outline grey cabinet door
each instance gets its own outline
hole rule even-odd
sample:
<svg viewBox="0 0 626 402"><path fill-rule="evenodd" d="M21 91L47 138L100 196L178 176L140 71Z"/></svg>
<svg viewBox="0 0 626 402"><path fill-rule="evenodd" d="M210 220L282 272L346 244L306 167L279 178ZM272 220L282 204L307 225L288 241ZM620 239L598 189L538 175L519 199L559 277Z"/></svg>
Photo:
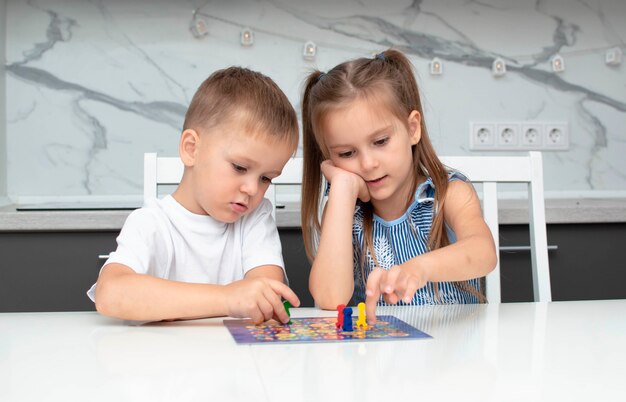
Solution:
<svg viewBox="0 0 626 402"><path fill-rule="evenodd" d="M97 257L102 254L106 254L115 249L117 232L2 232L0 238L0 312L59 311L88 311L96 309L85 293L96 280L99 270L104 261Z"/></svg>
<svg viewBox="0 0 626 402"><path fill-rule="evenodd" d="M104 261L97 257L115 250L116 244L115 240L119 232L1 232L0 237L0 312L69 311L92 311L96 308L86 295L87 289L96 281L98 273ZM299 297L303 306L313 307L313 301L308 290L308 279L310 267L305 254L300 229L281 229L280 234L286 267L291 286Z"/></svg>
<svg viewBox="0 0 626 402"><path fill-rule="evenodd" d="M117 231L103 232L0 232L0 312L61 311L94 311L94 306L85 293L96 280L103 261L97 256L113 251L116 246ZM626 242L626 223L609 224L558 224L548 225L548 243L559 247L549 252L553 301L626 298L626 265L620 250ZM291 287L300 299L302 306L311 307L314 303L308 289L310 266L305 254L300 228L279 229L284 258ZM520 302L533 300L530 259L529 252L501 252L502 302ZM529 245L528 228L522 225L505 225L500 228L500 242L502 246Z"/></svg>
<svg viewBox="0 0 626 402"><path fill-rule="evenodd" d="M289 285L299 298L302 307L314 307L314 302L308 288L308 279L310 271L310 264L307 259L300 228L279 229L286 272L289 279Z"/></svg>
<svg viewBox="0 0 626 402"><path fill-rule="evenodd" d="M626 299L626 265L621 250L626 241L626 223L592 224L552 224L547 227L548 245L556 245L558 249L549 251L551 285L553 301L579 300ZM520 302L533 300L531 269L529 252L501 252L501 281L503 302ZM500 246L529 245L528 227L522 225L505 225L500 227Z"/></svg>

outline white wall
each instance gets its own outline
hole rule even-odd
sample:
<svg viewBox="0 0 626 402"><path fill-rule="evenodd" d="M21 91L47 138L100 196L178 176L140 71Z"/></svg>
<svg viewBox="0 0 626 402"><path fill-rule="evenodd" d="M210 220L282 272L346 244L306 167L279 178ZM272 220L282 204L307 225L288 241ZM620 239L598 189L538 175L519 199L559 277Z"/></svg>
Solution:
<svg viewBox="0 0 626 402"><path fill-rule="evenodd" d="M0 204L1 206L7 194L7 168L6 129L6 95L6 85L5 87L6 76L4 68L5 62L6 25L6 0L0 0Z"/></svg>
<svg viewBox="0 0 626 402"><path fill-rule="evenodd" d="M467 155L470 120L567 121L570 128L570 150L545 153L546 194L626 194L626 65L611 67L604 64L604 50L615 45L626 51L626 2L619 0L589 0L582 2L559 0L489 0L478 2L425 0L417 3L410 0L342 0L311 2L307 0L241 1L222 2L122 0L95 2L67 0L29 1L9 0L7 10L7 105L8 193L15 199L141 195L142 152L153 151L174 156L186 106L199 83L216 69L235 64L250 67L268 74L285 90L295 107L299 109L301 84L310 68L328 69L346 59L371 55L392 45L406 50L416 67L426 109L426 119L433 142L442 155ZM208 25L208 35L197 39L190 31L193 9L203 3L196 13ZM490 69L493 58L502 56L509 66L506 76L495 79ZM256 38L253 47L241 47L238 36L245 25L253 28ZM305 39L318 43L318 55L314 61L303 60L302 49ZM427 66L434 55L444 61L444 75L431 77ZM553 73L548 59L558 52L565 58L566 71Z"/></svg>

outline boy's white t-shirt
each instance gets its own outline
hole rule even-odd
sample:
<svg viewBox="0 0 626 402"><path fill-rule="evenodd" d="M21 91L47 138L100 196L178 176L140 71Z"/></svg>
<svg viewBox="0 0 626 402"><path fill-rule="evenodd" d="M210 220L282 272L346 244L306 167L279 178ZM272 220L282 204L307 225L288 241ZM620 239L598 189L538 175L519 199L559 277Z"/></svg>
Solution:
<svg viewBox="0 0 626 402"><path fill-rule="evenodd" d="M266 199L252 212L233 223L225 223L218 221L207 215L200 215L190 212L175 200L170 194L161 199L148 201L145 206L132 212L128 217L117 239L117 249L109 257L103 266L114 263L126 265L138 273L176 281L213 284L226 284L242 279L249 270L262 265L276 265L284 270L281 243L272 213L271 203ZM91 300L95 302L95 283L87 293Z"/></svg>

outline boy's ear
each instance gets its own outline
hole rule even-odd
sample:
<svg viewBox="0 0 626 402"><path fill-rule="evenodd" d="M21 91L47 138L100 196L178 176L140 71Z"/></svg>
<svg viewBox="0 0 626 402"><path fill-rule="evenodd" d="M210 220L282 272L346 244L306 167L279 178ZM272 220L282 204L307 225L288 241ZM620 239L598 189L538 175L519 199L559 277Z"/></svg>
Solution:
<svg viewBox="0 0 626 402"><path fill-rule="evenodd" d="M421 115L418 111L414 110L410 114L408 118L409 135L410 137L411 145L415 145L420 142L421 136Z"/></svg>
<svg viewBox="0 0 626 402"><path fill-rule="evenodd" d="M192 129L185 129L182 134L179 145L179 154L181 159L185 166L193 166L195 162L196 155L199 145L200 138L198 133Z"/></svg>

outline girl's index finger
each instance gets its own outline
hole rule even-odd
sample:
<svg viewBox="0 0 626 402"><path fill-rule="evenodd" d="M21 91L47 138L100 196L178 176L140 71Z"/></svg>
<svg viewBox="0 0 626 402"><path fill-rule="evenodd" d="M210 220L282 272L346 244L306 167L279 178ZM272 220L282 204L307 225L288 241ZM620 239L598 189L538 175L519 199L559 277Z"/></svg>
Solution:
<svg viewBox="0 0 626 402"><path fill-rule="evenodd" d="M366 296L365 303L366 319L369 324L375 324L377 320L376 315L376 306L380 296L380 292L377 291L375 294Z"/></svg>
<svg viewBox="0 0 626 402"><path fill-rule="evenodd" d="M365 302L366 308L366 315L368 323L372 324L376 324L376 306L381 294L380 286L380 282L383 276L384 271L380 268L375 268L369 275L367 280L366 289L366 298Z"/></svg>

